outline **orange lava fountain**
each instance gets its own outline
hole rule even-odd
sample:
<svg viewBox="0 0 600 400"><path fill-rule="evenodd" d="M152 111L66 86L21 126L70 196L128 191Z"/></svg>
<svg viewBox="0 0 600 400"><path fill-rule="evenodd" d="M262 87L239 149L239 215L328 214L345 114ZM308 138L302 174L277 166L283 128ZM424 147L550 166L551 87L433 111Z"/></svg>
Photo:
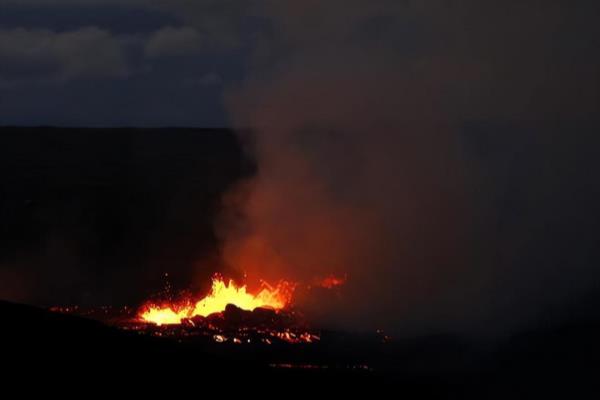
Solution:
<svg viewBox="0 0 600 400"><path fill-rule="evenodd" d="M249 293L246 286L237 286L231 279L227 284L221 276L213 277L211 290L208 295L194 304L190 301L160 305L148 304L143 307L138 315L140 320L158 325L179 324L185 319L197 316L206 316L224 311L229 303L242 309L251 311L257 308L269 308L277 310L285 308L291 301L294 285L288 282L282 281L277 286L273 287L264 282L261 290L256 294Z"/></svg>

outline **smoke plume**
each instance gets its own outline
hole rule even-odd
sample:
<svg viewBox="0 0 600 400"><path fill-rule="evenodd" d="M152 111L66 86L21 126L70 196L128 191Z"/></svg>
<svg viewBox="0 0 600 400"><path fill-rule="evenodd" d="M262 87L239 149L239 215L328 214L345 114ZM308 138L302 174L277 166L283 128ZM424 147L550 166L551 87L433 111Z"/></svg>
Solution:
<svg viewBox="0 0 600 400"><path fill-rule="evenodd" d="M272 31L258 41L245 83L229 93L228 102L235 125L242 131L251 130L248 149L258 162L258 175L226 196L226 217L220 227L225 260L252 278L287 279L309 282L329 274L348 275L348 282L339 298L305 303L314 315L325 317L328 324L346 327L383 328L406 332L434 329L506 329L539 316L546 309L583 290L595 273L590 271L589 260L596 257L588 240L566 244L560 227L580 231L575 218L561 207L576 207L575 201L559 204L569 181L580 182L581 163L598 164L579 154L592 137L569 138L573 124L584 131L595 124L597 79L589 65L571 57L574 53L597 66L598 57L586 53L586 40L573 49L574 39L591 28L585 10L562 10L564 2L482 5L478 2L317 1L272 2L261 3L258 12L269 17ZM569 173L554 177L547 166L568 166L568 157L580 158ZM565 260L565 265L555 265L557 259L576 252L585 253L586 261ZM530 210L529 203L543 198L541 193L552 194L537 210ZM593 219L599 214L589 203L579 212ZM551 243L561 243L562 249L545 254L540 250ZM573 150L566 158L555 152L565 145ZM570 189L590 191L584 184L574 183ZM588 2L587 13L596 8ZM230 216L244 216L240 222Z"/></svg>

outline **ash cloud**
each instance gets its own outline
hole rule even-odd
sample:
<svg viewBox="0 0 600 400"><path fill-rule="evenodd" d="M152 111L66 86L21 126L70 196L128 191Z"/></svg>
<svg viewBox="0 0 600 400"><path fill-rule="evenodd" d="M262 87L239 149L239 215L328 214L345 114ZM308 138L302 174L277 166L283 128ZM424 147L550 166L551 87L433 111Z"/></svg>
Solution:
<svg viewBox="0 0 600 400"><path fill-rule="evenodd" d="M246 83L230 91L228 99L235 125L253 130L251 151L258 161L258 176L227 197L225 205L246 216L242 223L220 226L225 260L252 276L308 281L329 273L348 274L349 280L342 299L312 303L314 315L326 316L326 323L345 327L384 328L406 333L432 330L507 331L539 319L552 310L565 310L579 295L597 286L598 274L594 265L599 257L592 238L598 227L598 208L593 201L581 198L597 198L598 184L584 175L596 176L599 166L586 149L599 143L592 131L597 130L598 56L592 50L598 33L590 16L598 14L598 5L584 1L576 10L563 1L484 4L480 2L297 2L261 2L257 11L269 17L273 31L259 40Z"/></svg>

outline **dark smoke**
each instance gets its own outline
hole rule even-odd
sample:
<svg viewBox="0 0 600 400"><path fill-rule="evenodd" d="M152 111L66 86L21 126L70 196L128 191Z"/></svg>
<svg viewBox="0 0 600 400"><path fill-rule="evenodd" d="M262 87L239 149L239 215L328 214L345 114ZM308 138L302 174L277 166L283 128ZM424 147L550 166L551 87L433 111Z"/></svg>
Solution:
<svg viewBox="0 0 600 400"><path fill-rule="evenodd" d="M589 150L597 145L598 55L593 49L598 32L591 16L599 13L594 2L580 2L576 8L563 1L492 2L325 1L261 2L260 12L271 18L273 34L260 40L247 82L228 96L236 126L252 128L259 175L227 198L247 218L239 225L221 227L226 260L252 277L309 280L332 273L349 275L342 300L312 303L313 311L332 325L367 328L382 327L404 332L446 329L505 331L566 307L580 294L594 288L598 280L595 232L598 227L598 162Z"/></svg>

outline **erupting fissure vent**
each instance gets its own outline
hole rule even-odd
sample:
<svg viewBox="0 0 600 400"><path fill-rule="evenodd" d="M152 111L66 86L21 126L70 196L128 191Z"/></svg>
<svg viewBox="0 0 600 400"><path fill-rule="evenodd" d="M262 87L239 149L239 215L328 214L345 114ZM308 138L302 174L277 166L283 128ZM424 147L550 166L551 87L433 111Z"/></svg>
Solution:
<svg viewBox="0 0 600 400"><path fill-rule="evenodd" d="M264 282L260 291L254 294L248 292L246 285L238 286L230 279L227 283L221 276L217 275L213 277L211 290L208 295L195 303L189 300L161 304L149 303L143 306L139 314L139 319L144 322L153 323L157 325L180 324L183 320L199 316L205 317L215 313L223 312L229 303L241 309L251 311L257 308L268 308L276 310L281 310L290 304L295 285L286 281L279 282L275 287Z"/></svg>

